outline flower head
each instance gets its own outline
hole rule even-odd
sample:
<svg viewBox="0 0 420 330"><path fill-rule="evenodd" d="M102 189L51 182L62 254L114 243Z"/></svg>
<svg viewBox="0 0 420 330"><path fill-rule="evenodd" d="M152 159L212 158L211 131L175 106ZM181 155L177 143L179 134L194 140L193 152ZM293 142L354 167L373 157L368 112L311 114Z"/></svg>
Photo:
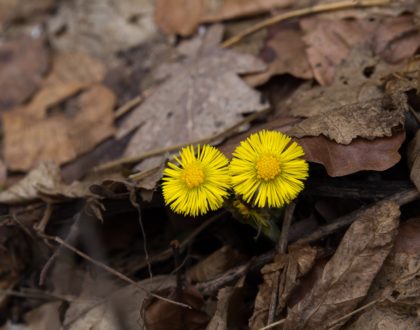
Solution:
<svg viewBox="0 0 420 330"><path fill-rule="evenodd" d="M178 157L174 157L177 164L169 162L167 167L163 173L163 195L166 203L174 212L186 215L196 216L204 214L211 210L217 210L222 206L224 199L229 195L230 181L227 158L217 149L209 145L197 146L196 154L193 146L189 146L182 149Z"/></svg>
<svg viewBox="0 0 420 330"><path fill-rule="evenodd" d="M304 154L303 148L295 142L291 142L291 138L277 131L267 131L263 130L250 136L237 147L233 154L233 158L230 165L230 172L232 179L232 184L236 193L241 196L248 203L253 203L259 207L281 207L296 198L299 193L303 188L303 180L307 178L308 174L308 165L306 161L301 158Z"/></svg>

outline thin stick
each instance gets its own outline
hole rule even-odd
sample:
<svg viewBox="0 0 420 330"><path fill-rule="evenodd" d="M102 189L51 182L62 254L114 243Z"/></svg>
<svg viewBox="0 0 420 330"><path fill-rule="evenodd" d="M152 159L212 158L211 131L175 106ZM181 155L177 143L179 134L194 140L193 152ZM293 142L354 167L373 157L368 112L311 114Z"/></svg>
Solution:
<svg viewBox="0 0 420 330"><path fill-rule="evenodd" d="M273 285L271 289L272 290L270 299L270 303L268 312L267 325L272 323L273 322L275 317L278 300L279 281L280 277L280 271L276 271L274 274L273 279Z"/></svg>
<svg viewBox="0 0 420 330"><path fill-rule="evenodd" d="M235 44L247 36L269 26L288 19L323 12L339 10L358 7L365 7L386 5L390 3L390 0L347 0L339 2L322 4L295 10L272 17L256 24L246 29L240 33L232 37L225 41L222 45L223 49L229 47Z"/></svg>
<svg viewBox="0 0 420 330"><path fill-rule="evenodd" d="M281 233L277 248L279 253L285 253L287 248L289 230L291 225L296 205L295 201L291 202L288 206L287 204L283 221Z"/></svg>
<svg viewBox="0 0 420 330"><path fill-rule="evenodd" d="M277 321L266 326L259 329L259 330L263 330L270 329L278 325L280 325L284 323L286 319L282 319L282 320Z"/></svg>
<svg viewBox="0 0 420 330"><path fill-rule="evenodd" d="M157 299L183 307L191 309L191 306L172 300L156 294L149 291L141 285L136 282L125 275L106 265L101 262L94 259L89 256L81 251L72 246L63 240L59 237L55 236L51 236L39 233L41 236L49 240L54 241L83 258L89 261L98 267L131 284L137 288L143 291L147 294Z"/></svg>
<svg viewBox="0 0 420 330"><path fill-rule="evenodd" d="M370 307L376 304L380 299L376 299L369 303L357 309L356 309L340 318L328 324L327 329L331 328L342 321Z"/></svg>
<svg viewBox="0 0 420 330"><path fill-rule="evenodd" d="M238 123L232 126L226 130L222 132L211 137L207 138L200 139L172 146L154 149L150 151L144 153L140 155L122 158L97 166L93 170L97 172L102 171L107 171L124 165L137 163L147 158L160 155L169 152L175 151L187 145L193 145L207 143L211 143L220 139L224 138L237 129L241 126L254 120L264 114L268 112L269 109L257 112L256 112L248 116Z"/></svg>

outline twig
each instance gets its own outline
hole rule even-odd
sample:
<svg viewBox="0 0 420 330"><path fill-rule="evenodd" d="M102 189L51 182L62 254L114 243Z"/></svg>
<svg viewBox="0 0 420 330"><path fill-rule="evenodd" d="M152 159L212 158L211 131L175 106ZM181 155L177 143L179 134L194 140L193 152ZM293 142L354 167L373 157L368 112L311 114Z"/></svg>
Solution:
<svg viewBox="0 0 420 330"><path fill-rule="evenodd" d="M268 312L267 325L273 322L276 314L276 312L278 300L279 282L280 278L280 271L276 271L274 274L273 279L273 284L271 288L271 292L270 303Z"/></svg>
<svg viewBox="0 0 420 330"><path fill-rule="evenodd" d="M420 115L410 106L409 105L409 109L412 114L417 122L418 125L420 125Z"/></svg>
<svg viewBox="0 0 420 330"><path fill-rule="evenodd" d="M160 155L169 152L175 151L187 145L192 145L208 143L212 143L216 141L226 137L230 134L234 132L240 127L245 124L250 122L267 113L269 109L257 112L256 112L248 116L238 123L232 126L226 130L211 137L207 138L200 139L172 146L154 149L152 150L136 156L121 158L98 166L93 169L96 172L112 170L113 169L125 165L137 163L147 158Z"/></svg>
<svg viewBox="0 0 420 330"><path fill-rule="evenodd" d="M266 326L259 329L259 330L263 330L270 329L278 325L280 325L284 323L286 319L282 319L282 320L277 321L270 324Z"/></svg>
<svg viewBox="0 0 420 330"><path fill-rule="evenodd" d="M47 203L46 206L46 208L42 217L39 223L35 225L35 229L38 231L44 232L47 225L51 217L53 210L53 206L51 203Z"/></svg>
<svg viewBox="0 0 420 330"><path fill-rule="evenodd" d="M143 102L146 98L152 94L153 90L153 88L148 88L143 92L139 95L128 101L116 110L114 115L116 119L117 119L125 114L129 111Z"/></svg>
<svg viewBox="0 0 420 330"><path fill-rule="evenodd" d="M286 251L288 241L289 231L292 221L296 204L295 200L293 202L286 206L286 208L282 226L281 234L278 243L277 249L279 253L285 253Z"/></svg>
<svg viewBox="0 0 420 330"><path fill-rule="evenodd" d="M322 4L304 8L293 10L289 12L280 14L278 15L262 21L246 29L240 33L230 38L223 43L222 46L224 48L230 47L240 41L245 37L271 25L275 24L288 19L322 12L333 11L351 8L360 7L365 7L386 5L390 3L390 0L347 0L345 1Z"/></svg>
<svg viewBox="0 0 420 330"><path fill-rule="evenodd" d="M59 237L55 236L51 236L44 234L39 234L43 237L49 240L54 241L83 258L89 261L98 267L104 270L126 282L131 284L137 288L141 290L147 294L157 299L183 307L191 309L191 306L169 299L151 292L141 285L136 282L125 275L106 265L99 261L92 258L86 254L72 246Z"/></svg>

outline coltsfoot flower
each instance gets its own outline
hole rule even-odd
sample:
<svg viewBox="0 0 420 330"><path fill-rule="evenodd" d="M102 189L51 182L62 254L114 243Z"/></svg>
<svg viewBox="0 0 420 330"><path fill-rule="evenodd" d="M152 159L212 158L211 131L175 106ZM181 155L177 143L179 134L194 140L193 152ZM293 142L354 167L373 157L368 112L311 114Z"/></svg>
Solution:
<svg viewBox="0 0 420 330"><path fill-rule="evenodd" d="M182 149L178 157L174 157L177 164L168 161L168 166L163 173L163 182L162 186L165 203L175 212L181 214L194 216L206 214L210 210L216 210L222 207L224 199L229 195L230 183L230 178L228 166L228 159L217 149L209 145L198 146L196 152L194 146L189 146Z"/></svg>
<svg viewBox="0 0 420 330"><path fill-rule="evenodd" d="M304 186L303 182L308 176L308 165L306 161L301 158L304 154L303 148L295 142L291 142L291 138L277 131L268 131L264 130L250 136L237 147L233 154L233 158L230 165L230 172L232 179L233 188L237 194L241 196L246 203L251 203L259 207L281 207L295 199Z"/></svg>

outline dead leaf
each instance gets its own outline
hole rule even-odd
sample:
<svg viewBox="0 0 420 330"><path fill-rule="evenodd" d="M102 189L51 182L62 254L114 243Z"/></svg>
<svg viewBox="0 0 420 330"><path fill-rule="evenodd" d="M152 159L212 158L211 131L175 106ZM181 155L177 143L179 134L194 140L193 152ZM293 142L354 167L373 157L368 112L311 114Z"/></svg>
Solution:
<svg viewBox="0 0 420 330"><path fill-rule="evenodd" d="M115 52L133 47L153 37L157 32L153 22L152 14L153 8L153 1L149 0L92 0L87 2L83 0L63 2L60 6L57 14L50 19L48 26L51 41L55 49L62 51L71 51L84 52L102 58L106 58L110 56Z"/></svg>
<svg viewBox="0 0 420 330"><path fill-rule="evenodd" d="M383 171L393 166L399 162L402 156L398 152L405 139L405 132L396 133L391 137L377 138L373 140L369 140L357 138L347 145L338 144L321 135L316 137L306 137L295 140L303 147L305 153L305 157L308 161L322 164L326 168L328 175L333 177L342 176L366 170Z"/></svg>
<svg viewBox="0 0 420 330"><path fill-rule="evenodd" d="M147 307L144 315L144 319L148 330L167 330L170 323L170 328L176 330L191 329L191 330L204 328L208 322L208 317L206 313L200 310L204 304L203 296L193 287L187 287L181 291L180 296L176 297L175 291L169 295L169 298L185 303L191 306L191 309L187 309L161 300L157 300Z"/></svg>
<svg viewBox="0 0 420 330"><path fill-rule="evenodd" d="M301 277L310 271L315 261L317 250L309 246L289 246L289 254L280 254L276 256L274 262L263 267L261 271L265 282L259 286L259 290L255 302L253 314L249 322L250 329L259 329L267 324L268 311L270 306L272 292L278 288L277 297L277 303L276 314L279 315L285 307L289 296L294 288L298 286Z"/></svg>
<svg viewBox="0 0 420 330"><path fill-rule="evenodd" d="M267 65L268 69L261 73L246 76L246 81L253 86L257 86L266 82L273 76L288 73L296 77L304 79L309 79L313 78L313 73L306 56L305 52L306 46L302 39L302 32L297 24L279 24L268 29L268 39L261 51L260 56Z"/></svg>
<svg viewBox="0 0 420 330"><path fill-rule="evenodd" d="M239 264L244 261L244 256L240 254L237 250L231 247L232 246L225 245L192 267L188 270L187 275L190 281L195 282L204 282L213 279L224 272L233 267Z"/></svg>
<svg viewBox="0 0 420 330"><path fill-rule="evenodd" d="M209 137L222 132L240 121L243 114L266 109L268 104L261 103L260 94L246 85L237 75L241 74L259 71L264 69L263 63L251 56L217 48L208 49L205 43L201 49L207 49L204 53L200 53L195 57L183 61L179 69L170 71L172 76L163 83L139 106L130 113L120 126L117 137L121 138L137 128L125 152L125 156L139 155L152 149L181 144L200 139ZM153 157L140 164L139 170L146 170L161 166L163 157ZM158 172L156 178L146 185L152 189L160 176Z"/></svg>
<svg viewBox="0 0 420 330"><path fill-rule="evenodd" d="M290 309L284 327L286 329L313 329L324 328L341 317L354 310L366 295L372 282L390 251L397 233L400 211L396 202L379 202L375 207L370 208L363 213L348 229L334 255L324 267L322 275L316 282L312 290L297 304ZM345 322L344 321L335 324L336 329Z"/></svg>
<svg viewBox="0 0 420 330"><path fill-rule="evenodd" d="M31 171L21 180L12 186L5 190L0 192L0 203L11 204L18 204L33 201L39 199L43 195L52 197L73 198L81 198L89 195L88 190L76 181L69 185L64 184L59 167L54 162L43 162Z"/></svg>
<svg viewBox="0 0 420 330"><path fill-rule="evenodd" d="M11 21L17 19L31 18L36 15L43 13L50 9L54 6L55 0L33 0L29 1L21 0L0 0L0 28Z"/></svg>
<svg viewBox="0 0 420 330"><path fill-rule="evenodd" d="M42 82L43 76L47 71L49 63L49 53L45 45L44 40L27 38L13 40L0 42L0 109L6 109L11 108L20 104L27 100L38 88Z"/></svg>
<svg viewBox="0 0 420 330"><path fill-rule="evenodd" d="M68 115L64 113L54 113L47 117L45 105L47 98L40 100L41 106L36 105L39 99L34 99L35 107L32 103L25 107L3 114L4 134L4 152L6 163L10 169L27 171L40 162L46 160L53 160L59 164L63 164L88 151L105 139L113 135L114 131L113 124L113 110L116 100L114 94L108 89L100 85L95 85L85 91L77 97L74 107ZM81 85L76 83L76 85L62 85L57 88L65 87L65 97L79 90ZM56 87L45 89L40 93L51 95L54 101L62 100L62 95L56 96Z"/></svg>
<svg viewBox="0 0 420 330"><path fill-rule="evenodd" d="M374 282L365 301L367 303L376 299L384 298L372 307L362 312L353 323L352 323L345 329L377 329L383 327L387 329L415 329L419 327L419 320L416 311L420 306L419 294L420 292L420 256L420 218L414 218L405 222L400 226L398 235L395 241L395 245Z"/></svg>
<svg viewBox="0 0 420 330"><path fill-rule="evenodd" d="M349 58L352 48L359 47L372 51L372 53L389 63L398 63L408 58L414 54L420 45L420 34L414 16L410 15L404 15L399 17L390 17L372 16L368 18L351 20L347 19L332 19L328 20L317 17L304 18L300 20L300 24L305 33L303 39L307 46L306 52L308 60L314 73L315 77L321 85L330 85L334 80L336 68L344 59Z"/></svg>
<svg viewBox="0 0 420 330"><path fill-rule="evenodd" d="M185 36L193 34L200 23L207 22L216 22L228 19L247 16L251 16L267 12L274 8L284 8L293 4L294 0L261 0L257 1L249 0L226 0L214 2L202 0L157 0L155 11L155 22L164 33L171 34L179 34Z"/></svg>
<svg viewBox="0 0 420 330"><path fill-rule="evenodd" d="M420 192L420 131L418 130L415 136L411 142L407 150L407 158L409 166L411 169L410 174L410 178Z"/></svg>

